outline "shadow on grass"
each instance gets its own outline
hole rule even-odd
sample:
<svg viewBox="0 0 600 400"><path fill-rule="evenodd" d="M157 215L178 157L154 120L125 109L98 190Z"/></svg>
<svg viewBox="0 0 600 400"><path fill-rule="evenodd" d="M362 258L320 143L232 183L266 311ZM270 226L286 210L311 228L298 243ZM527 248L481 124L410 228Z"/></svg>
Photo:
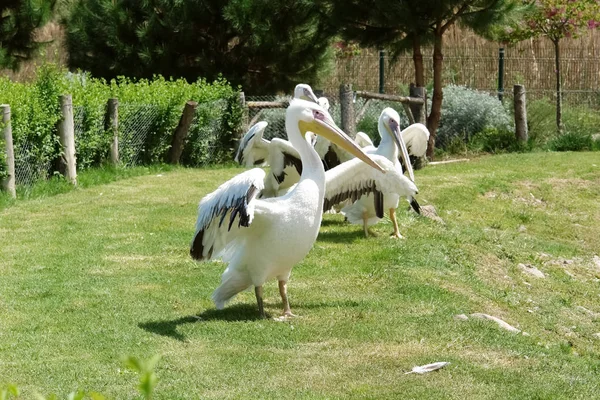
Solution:
<svg viewBox="0 0 600 400"><path fill-rule="evenodd" d="M336 231L324 232L320 232L318 238L319 241L322 241L334 243L346 243L351 242L358 239L363 239L365 238L363 230L357 225L358 229L352 231L342 232Z"/></svg>
<svg viewBox="0 0 600 400"><path fill-rule="evenodd" d="M172 320L150 321L137 324L139 327L151 333L169 337L181 341L186 341L185 336L176 330L181 325L188 324L201 323L209 321L249 321L262 320L258 311L256 305L244 304L236 304L222 310L212 309L207 310L198 315L193 315L182 317ZM267 312L267 318L271 317Z"/></svg>
<svg viewBox="0 0 600 400"><path fill-rule="evenodd" d="M341 226L349 224L345 221L344 220L342 215L341 217L331 218L324 218L321 223L321 226Z"/></svg>

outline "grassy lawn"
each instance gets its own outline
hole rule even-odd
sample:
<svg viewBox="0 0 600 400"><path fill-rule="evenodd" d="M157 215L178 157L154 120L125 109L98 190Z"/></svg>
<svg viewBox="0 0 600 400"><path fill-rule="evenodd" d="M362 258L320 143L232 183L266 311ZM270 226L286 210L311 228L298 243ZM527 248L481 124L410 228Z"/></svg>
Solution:
<svg viewBox="0 0 600 400"><path fill-rule="evenodd" d="M430 166L416 172L421 205L434 204L445 225L401 209L398 214L403 240L390 240L391 223L386 219L372 229L380 236L364 239L361 227L344 224L340 215L326 215L316 245L307 258L295 267L288 287L293 311L300 316L289 322L259 320L253 292L242 293L224 311L216 311L209 298L225 268L219 262L195 263L188 254L199 199L240 170L233 168L204 170L178 169L144 175L7 205L0 213L0 381L19 385L24 399L55 392L61 399L77 389L98 391L114 399L137 398L137 375L122 366L125 355L145 359L159 353L162 357L155 370L160 380L155 391L156 399L239 398L587 399L599 396L600 324L600 157L598 152L517 154L478 158L465 163ZM509 333L490 321L457 319L455 315L477 313L493 314L528 334ZM265 285L266 311L278 316L281 305L275 281ZM406 374L413 366L449 360L447 368L426 375ZM538 279L521 271L519 264L532 264L546 275Z"/></svg>

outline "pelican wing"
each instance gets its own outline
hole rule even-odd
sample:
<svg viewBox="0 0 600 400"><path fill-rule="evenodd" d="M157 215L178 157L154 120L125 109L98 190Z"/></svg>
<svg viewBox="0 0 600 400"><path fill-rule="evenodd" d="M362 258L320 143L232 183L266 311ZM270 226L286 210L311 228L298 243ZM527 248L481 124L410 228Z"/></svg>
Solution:
<svg viewBox="0 0 600 400"><path fill-rule="evenodd" d="M289 141L282 139L274 138L269 147L269 154L268 158L271 169L271 172L280 185L284 180L286 175L285 171L286 167L294 167L299 176L302 172L302 163L299 155Z"/></svg>
<svg viewBox="0 0 600 400"><path fill-rule="evenodd" d="M424 156L426 152L430 133L426 126L420 123L415 123L402 130L401 134L404 141L405 142L411 156L420 157Z"/></svg>
<svg viewBox="0 0 600 400"><path fill-rule="evenodd" d="M375 155L369 156L387 172L385 173L379 172L358 159L353 159L341 164L334 168L326 171L326 186L324 202L324 210L328 210L333 206L345 200L349 199L354 202L365 194L374 193L376 210L383 217L382 196L396 194L407 198L413 207L419 207L414 198L418 191L416 185L402 174L400 170L396 168L392 162L383 156ZM382 204L377 204L378 200Z"/></svg>
<svg viewBox="0 0 600 400"><path fill-rule="evenodd" d="M242 165L249 167L260 165L264 165L268 156L268 149L270 142L262 137L265 129L268 124L266 121L261 121L251 127L241 140L235 157L235 161Z"/></svg>
<svg viewBox="0 0 600 400"><path fill-rule="evenodd" d="M358 145L365 150L368 148L374 148L374 145L371 139L365 132L360 131L356 133L356 135L355 140Z"/></svg>
<svg viewBox="0 0 600 400"><path fill-rule="evenodd" d="M254 218L254 202L264 187L265 171L259 168L254 168L238 175L221 185L213 192L204 197L199 203L195 234L191 245L190 254L192 258L200 260L213 258L213 254L218 255L228 242L235 236L234 232L242 227L249 227Z"/></svg>

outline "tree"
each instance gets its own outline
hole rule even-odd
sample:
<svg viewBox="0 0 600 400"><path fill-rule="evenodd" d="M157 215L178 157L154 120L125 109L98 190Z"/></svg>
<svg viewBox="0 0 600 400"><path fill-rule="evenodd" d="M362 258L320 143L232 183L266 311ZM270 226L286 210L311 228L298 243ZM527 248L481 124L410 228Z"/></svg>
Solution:
<svg viewBox="0 0 600 400"><path fill-rule="evenodd" d="M214 79L221 74L234 84L240 84L251 94L264 94L282 90L290 90L299 81L314 82L327 60L329 41L312 0L145 0L79 0L66 20L70 67L88 70L95 76L110 78L120 75L135 77L151 77L154 73L170 77L183 77L192 81L200 77Z"/></svg>
<svg viewBox="0 0 600 400"><path fill-rule="evenodd" d="M441 115L441 107L443 99L443 36L454 23L461 23L481 32L488 26L501 20L513 7L512 0L401 0L322 0L326 6L328 21L345 38L358 41L365 46L379 45L389 48L395 53L412 47L416 85L424 86L424 76L421 47L424 43L433 42L433 93L431 111L426 123L431 133L427 154L432 159L434 150L436 133Z"/></svg>
<svg viewBox="0 0 600 400"><path fill-rule="evenodd" d="M3 0L0 4L0 68L6 68L17 69L20 62L28 59L32 54L41 44L35 41L34 34L36 29L44 25L50 19L55 4L55 0Z"/></svg>
<svg viewBox="0 0 600 400"><path fill-rule="evenodd" d="M495 39L506 42L515 42L534 37L546 37L553 43L555 56L556 109L556 119L557 133L561 133L563 129L562 118L562 87L560 61L560 43L563 38L576 37L588 29L594 29L600 26L600 1L596 0L522 0L523 5L527 6L522 18L509 24L503 29L499 30Z"/></svg>

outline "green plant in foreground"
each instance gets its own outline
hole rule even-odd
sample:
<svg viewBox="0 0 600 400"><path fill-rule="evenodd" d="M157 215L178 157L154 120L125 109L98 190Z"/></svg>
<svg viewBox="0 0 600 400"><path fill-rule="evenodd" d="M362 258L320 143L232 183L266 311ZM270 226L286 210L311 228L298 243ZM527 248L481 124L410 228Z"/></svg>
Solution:
<svg viewBox="0 0 600 400"><path fill-rule="evenodd" d="M145 399L151 399L155 387L158 381L158 379L154 371L155 366L162 356L156 355L147 360L141 360L131 356L126 358L124 361L125 366L139 374L139 382L138 389ZM69 393L66 400L81 400L85 399L98 400L106 400L105 396L97 392L87 392L79 390L78 391ZM17 386L13 384L8 384L4 386L0 386L0 400L7 400L12 397L17 398L20 392ZM38 394L36 397L40 400L58 400L57 395L53 394L46 396Z"/></svg>
<svg viewBox="0 0 600 400"><path fill-rule="evenodd" d="M578 133L570 132L562 134L549 142L549 149L556 151L582 151L593 150L594 144L591 135L583 135Z"/></svg>
<svg viewBox="0 0 600 400"><path fill-rule="evenodd" d="M18 387L12 384L9 384L4 386L0 386L0 400L6 400L13 396L17 397L19 396L19 392Z"/></svg>
<svg viewBox="0 0 600 400"><path fill-rule="evenodd" d="M154 369L161 357L160 355L156 355L149 359L144 361L143 361L133 357L128 357L125 361L126 367L138 373L140 377L138 388L140 392L144 395L145 399L151 399L153 391L158 381L158 379L154 371Z"/></svg>

